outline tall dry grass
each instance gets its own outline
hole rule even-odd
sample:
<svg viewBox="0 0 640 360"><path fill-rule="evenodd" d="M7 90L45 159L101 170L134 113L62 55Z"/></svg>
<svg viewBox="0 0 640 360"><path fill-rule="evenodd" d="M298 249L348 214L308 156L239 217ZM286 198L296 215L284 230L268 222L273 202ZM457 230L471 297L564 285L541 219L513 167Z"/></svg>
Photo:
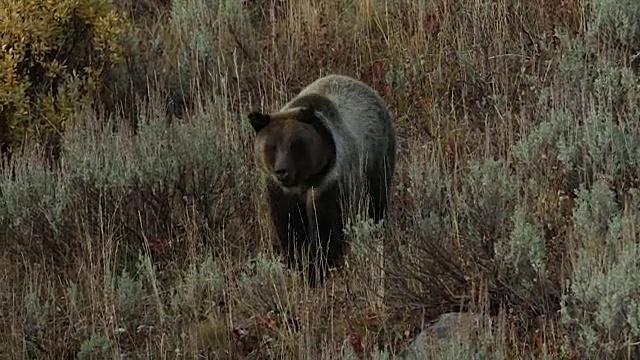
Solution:
<svg viewBox="0 0 640 360"><path fill-rule="evenodd" d="M273 358L316 359L341 358L396 358L413 336L439 315L452 310L482 313L485 322L476 336L421 349L423 358L637 358L640 327L637 244L639 144L637 55L640 33L631 20L640 10L633 2L619 5L604 0L392 1L388 0L154 1L114 1L137 25L124 40L129 56L112 74L97 104L77 112L73 127L65 134L61 162L51 170L35 143L13 159L0 179L1 293L3 358L195 358ZM384 230L353 215L347 227L351 248L346 265L321 288L309 289L279 261L263 195L264 178L255 170L251 148L252 135L244 116L251 109L277 109L316 77L337 72L358 78L380 91L393 112L400 145L389 226Z"/></svg>

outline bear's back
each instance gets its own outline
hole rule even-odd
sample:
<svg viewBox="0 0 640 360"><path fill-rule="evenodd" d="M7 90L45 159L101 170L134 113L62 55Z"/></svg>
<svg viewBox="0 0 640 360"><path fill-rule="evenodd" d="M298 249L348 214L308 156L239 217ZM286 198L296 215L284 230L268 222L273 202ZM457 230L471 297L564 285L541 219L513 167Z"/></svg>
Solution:
<svg viewBox="0 0 640 360"><path fill-rule="evenodd" d="M297 96L284 106L283 110L310 102L323 112L327 124L332 130L336 144L337 157L341 160L337 167L329 177L333 178L353 172L348 167L360 167L363 156L367 158L367 163L381 159L387 154L392 142L393 132L391 115L386 105L377 92L361 81L342 75L333 74L318 79L302 90ZM327 98L330 102L323 101L322 97Z"/></svg>

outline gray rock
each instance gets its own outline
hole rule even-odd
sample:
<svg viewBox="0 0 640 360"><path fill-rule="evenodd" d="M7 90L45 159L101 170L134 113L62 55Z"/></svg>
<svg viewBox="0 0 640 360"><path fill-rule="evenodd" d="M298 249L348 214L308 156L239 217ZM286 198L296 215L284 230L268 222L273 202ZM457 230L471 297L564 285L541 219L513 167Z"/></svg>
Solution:
<svg viewBox="0 0 640 360"><path fill-rule="evenodd" d="M475 330L482 326L482 315L467 313L445 313L438 318L434 323L418 334L402 353L398 357L398 359L413 360L420 360L432 358L429 350L435 346L439 342L454 340L463 341L471 336Z"/></svg>

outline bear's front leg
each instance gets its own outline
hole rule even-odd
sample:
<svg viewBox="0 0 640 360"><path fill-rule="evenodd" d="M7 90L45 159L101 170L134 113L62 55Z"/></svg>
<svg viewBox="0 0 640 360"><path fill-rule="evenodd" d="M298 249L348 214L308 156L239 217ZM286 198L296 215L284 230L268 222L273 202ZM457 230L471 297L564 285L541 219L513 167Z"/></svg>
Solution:
<svg viewBox="0 0 640 360"><path fill-rule="evenodd" d="M308 232L307 241L309 271L308 276L309 282L311 286L322 284L325 279L326 273L330 267L335 266L342 258L343 246L342 227L343 229L342 219L339 202L339 192L337 186L333 186L319 193L314 189L310 189L307 197Z"/></svg>
<svg viewBox="0 0 640 360"><path fill-rule="evenodd" d="M287 267L300 269L301 259L297 258L304 243L307 235L306 226L307 219L305 205L304 201L301 204L299 196L290 194L286 194L278 184L270 184L268 188L268 198L271 218L277 234L280 243L280 247L286 261ZM297 262L298 266L294 266Z"/></svg>

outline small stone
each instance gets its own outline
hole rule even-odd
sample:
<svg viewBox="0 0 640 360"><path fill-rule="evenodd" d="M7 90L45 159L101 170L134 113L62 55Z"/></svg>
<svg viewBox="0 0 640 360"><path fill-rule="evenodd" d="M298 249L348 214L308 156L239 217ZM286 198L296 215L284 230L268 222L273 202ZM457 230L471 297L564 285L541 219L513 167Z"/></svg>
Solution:
<svg viewBox="0 0 640 360"><path fill-rule="evenodd" d="M408 360L429 359L428 350L438 342L449 340L464 340L470 337L473 332L481 326L482 316L480 315L468 313L445 313L439 317L437 321L419 333L401 354L397 358Z"/></svg>

